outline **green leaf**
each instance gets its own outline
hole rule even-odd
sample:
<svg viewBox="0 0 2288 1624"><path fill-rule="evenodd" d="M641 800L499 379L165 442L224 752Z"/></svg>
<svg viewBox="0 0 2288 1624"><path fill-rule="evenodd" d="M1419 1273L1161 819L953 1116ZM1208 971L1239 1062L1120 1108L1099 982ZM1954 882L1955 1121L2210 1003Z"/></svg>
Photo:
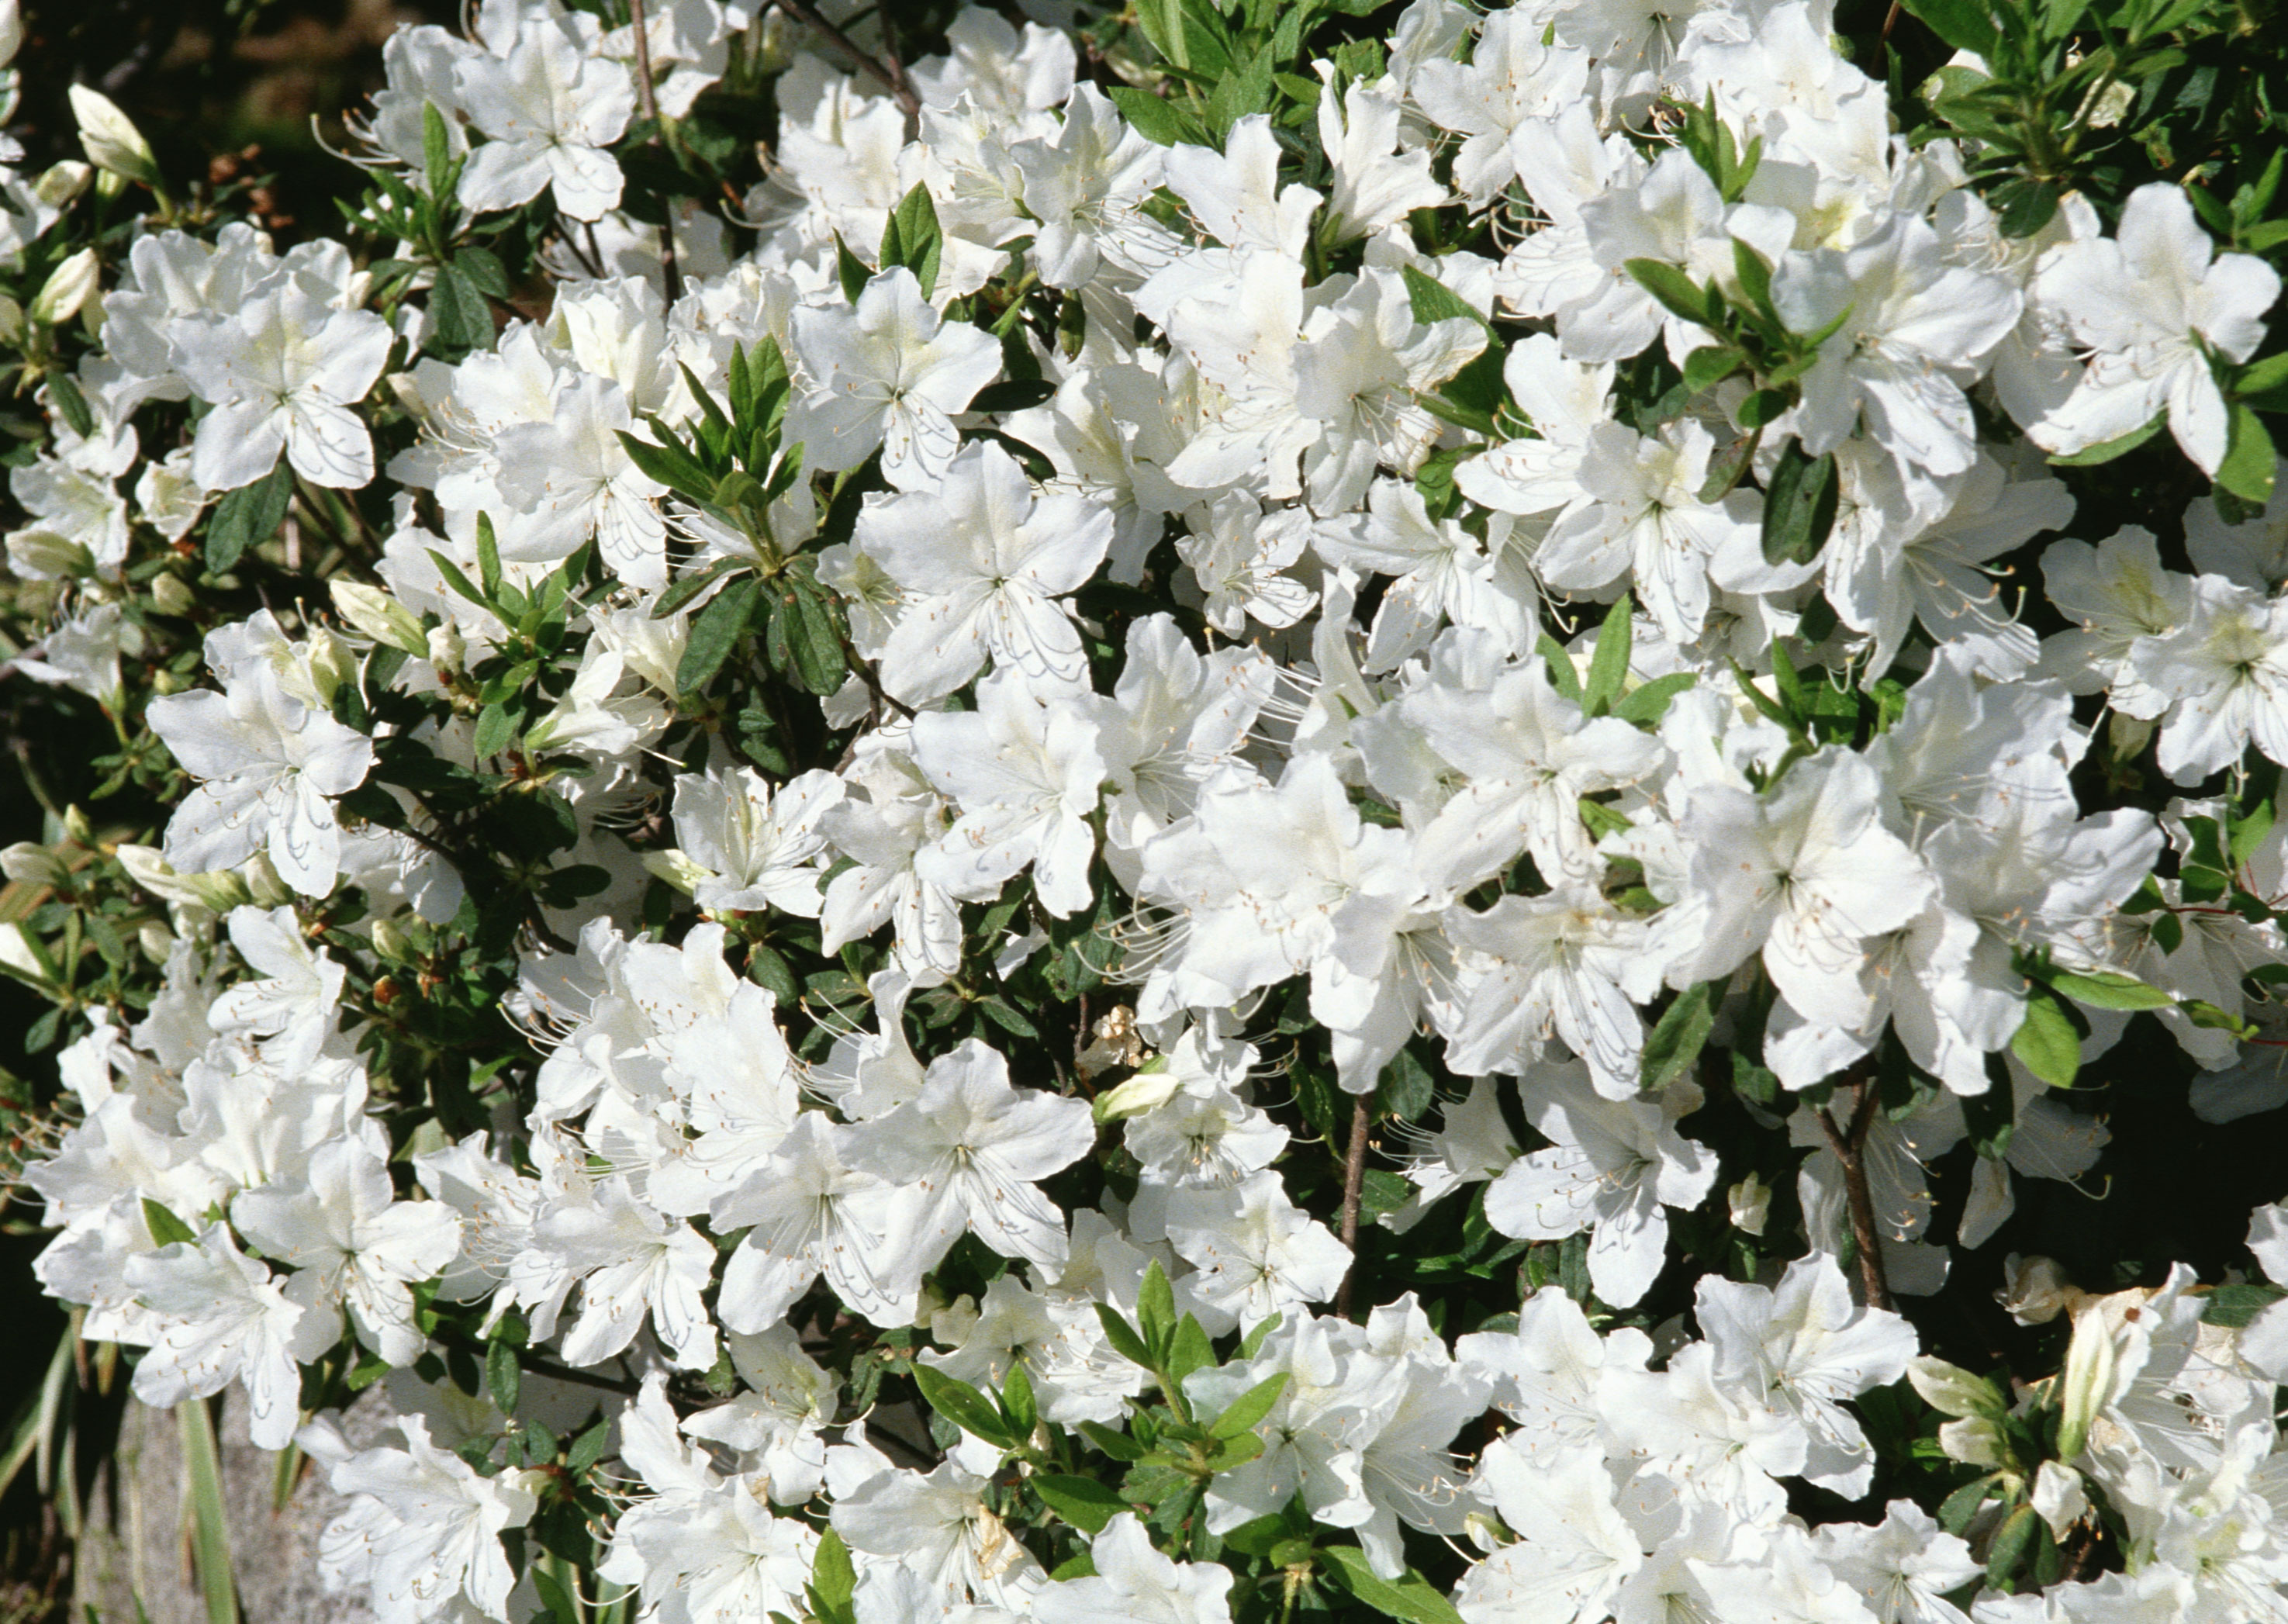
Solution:
<svg viewBox="0 0 2288 1624"><path fill-rule="evenodd" d="M2216 485L2252 505L2262 505L2269 502L2274 484L2276 455L2270 435L2258 413L2244 402L2233 403L2227 452L2213 478Z"/></svg>
<svg viewBox="0 0 2288 1624"><path fill-rule="evenodd" d="M1646 1038L1641 1058L1641 1081L1645 1091L1657 1093L1690 1072L1707 1042L1722 994L1721 983L1712 981L1695 985L1679 993Z"/></svg>
<svg viewBox="0 0 2288 1624"><path fill-rule="evenodd" d="M1171 1340L1165 1361L1165 1373L1170 1382L1180 1388L1188 1376L1196 1371L1214 1366L1216 1362L1212 1347L1204 1329L1194 1316L1187 1312L1181 1318Z"/></svg>
<svg viewBox="0 0 2288 1624"><path fill-rule="evenodd" d="M1489 326L1485 317L1454 291L1410 265L1402 268L1410 296L1411 313L1417 324L1428 325L1445 320L1466 319L1483 328Z"/></svg>
<svg viewBox="0 0 2288 1624"><path fill-rule="evenodd" d="M1101 1451L1115 1459L1128 1462L1140 1462L1147 1452L1143 1446L1126 1435L1097 1422L1084 1421L1078 1423L1078 1430Z"/></svg>
<svg viewBox="0 0 2288 1624"><path fill-rule="evenodd" d="M1683 270L1664 261L1646 257L1625 260L1624 268L1668 311L1686 321L1706 326L1714 326L1721 321L1723 297L1712 286L1704 291Z"/></svg>
<svg viewBox="0 0 2288 1624"><path fill-rule="evenodd" d="M210 573L221 575L233 568L248 548L267 542L282 521L292 495L292 473L282 456L264 478L224 494L215 505L205 540L205 563Z"/></svg>
<svg viewBox="0 0 2288 1624"><path fill-rule="evenodd" d="M450 194L455 188L449 184L455 165L450 152L449 132L445 119L434 102L425 99L423 106L423 125L425 174L431 199L440 209L449 207L454 200Z"/></svg>
<svg viewBox="0 0 2288 1624"><path fill-rule="evenodd" d="M504 1414L512 1415L516 1409L520 1393L520 1364L517 1349L506 1341L495 1340L488 1346L485 1367L486 1385L494 1405Z"/></svg>
<svg viewBox="0 0 2288 1624"><path fill-rule="evenodd" d="M1097 1313L1107 1337L1116 1351L1131 1362L1148 1370L1156 1367L1156 1357L1148 1343L1117 1310L1108 1304L1099 1303Z"/></svg>
<svg viewBox="0 0 2288 1624"><path fill-rule="evenodd" d="M1539 637L1538 650L1545 662L1552 685L1560 693L1578 705L1584 702L1585 695L1578 672L1569 653L1545 631Z"/></svg>
<svg viewBox="0 0 2288 1624"><path fill-rule="evenodd" d="M2046 459L2052 466L2093 466L2109 463L2139 447L2159 433L2166 423L2166 412L2160 412L2141 427L2118 438L2086 448L2077 452L2051 456Z"/></svg>
<svg viewBox="0 0 2288 1624"><path fill-rule="evenodd" d="M2045 989L2038 986L2028 988L2026 1013L2011 1043L2012 1052L2040 1080L2052 1087L2067 1088L2073 1084L2080 1064L2080 1040L2062 1006Z"/></svg>
<svg viewBox="0 0 2288 1624"><path fill-rule="evenodd" d="M1091 1479L1065 1475L1045 1474L1033 1476L1025 1480L1045 1504L1066 1522L1092 1536L1100 1532L1113 1517L1132 1509L1115 1490Z"/></svg>
<svg viewBox="0 0 2288 1624"><path fill-rule="evenodd" d="M196 1244L197 1232L163 1204L148 1197L142 1197L141 1205L147 1229L155 1245L162 1247L179 1242Z"/></svg>
<svg viewBox="0 0 2288 1624"><path fill-rule="evenodd" d="M436 340L444 346L468 351L489 350L496 336L490 311L483 292L468 273L457 264L441 266L437 271L429 298L429 310L435 325Z"/></svg>
<svg viewBox="0 0 2288 1624"><path fill-rule="evenodd" d="M2089 1007L2122 1010L2150 1010L2170 1007L2176 1002L2173 996L2130 976L2111 970L2084 972L2055 970L2046 978L2053 988Z"/></svg>
<svg viewBox="0 0 2288 1624"><path fill-rule="evenodd" d="M1986 1558L1986 1573L1989 1585L2004 1590L2041 1525L2040 1517L2030 1504L2021 1503L2006 1516L1992 1536Z"/></svg>
<svg viewBox="0 0 2288 1624"><path fill-rule="evenodd" d="M1740 351L1728 345L1704 345L1694 351L1687 357L1681 374L1685 388L1695 396L1739 371L1746 360Z"/></svg>
<svg viewBox="0 0 2288 1624"><path fill-rule="evenodd" d="M2006 238L2022 239L2034 235L2046 226L2056 213L2060 200L2057 187L2051 182L2021 177L1996 189L1988 200L1997 213L1998 231Z"/></svg>
<svg viewBox="0 0 2288 1624"><path fill-rule="evenodd" d="M186 1489L193 1517L195 1564L209 1624L239 1624L239 1606L230 1560L227 1502L225 1498L218 1450L211 1413L204 1399L191 1398L177 1406Z"/></svg>
<svg viewBox="0 0 2288 1624"><path fill-rule="evenodd" d="M1413 1624L1462 1624L1462 1617L1448 1599L1411 1568L1395 1580L1378 1578L1362 1550L1352 1546L1326 1547L1316 1553L1326 1561L1328 1576L1358 1601L1386 1615Z"/></svg>
<svg viewBox="0 0 2288 1624"><path fill-rule="evenodd" d="M1773 564L1801 564L1817 556L1825 544L1837 515L1839 497L1839 478L1832 453L1815 458L1806 454L1799 439L1791 438L1783 448L1768 485L1761 536L1763 555Z"/></svg>
<svg viewBox="0 0 2288 1624"><path fill-rule="evenodd" d="M1651 726L1658 722L1675 696L1694 685L1696 678L1693 673L1676 673L1648 681L1622 697L1614 706L1611 714L1641 726Z"/></svg>
<svg viewBox="0 0 2288 1624"><path fill-rule="evenodd" d="M845 1624L854 1616L853 1603L856 1581L854 1565L844 1540L830 1527L822 1532L814 1555L811 1580L806 1588L813 1610L822 1624Z"/></svg>
<svg viewBox="0 0 2288 1624"><path fill-rule="evenodd" d="M1153 1351L1149 1363L1155 1365L1171 1344L1175 1332L1177 1318L1171 1284L1156 1259L1148 1265L1138 1291L1137 1325L1148 1347Z"/></svg>
<svg viewBox="0 0 2288 1624"><path fill-rule="evenodd" d="M1128 123L1148 139L1160 146L1207 145L1210 132L1196 116L1148 90L1116 85L1107 94Z"/></svg>
<svg viewBox="0 0 2288 1624"><path fill-rule="evenodd" d="M662 593L653 606L651 618L659 619L671 615L695 599L714 583L735 570L751 567L743 559L723 558L704 570L679 579Z"/></svg>
<svg viewBox="0 0 2288 1624"><path fill-rule="evenodd" d="M1240 1395L1208 1425L1212 1436L1227 1439L1252 1430L1266 1418L1290 1381L1290 1372L1278 1372Z"/></svg>
<svg viewBox="0 0 2288 1624"><path fill-rule="evenodd" d="M2206 1295L2203 1303L2203 1322L2231 1329L2244 1328L2260 1312L2288 1295L2276 1287L2246 1283L2220 1286Z"/></svg>
<svg viewBox="0 0 2288 1624"><path fill-rule="evenodd" d="M1925 23L1943 42L1959 51L1966 51L1990 59L1999 37L1994 20L1985 6L1977 0L1913 0L1904 8Z"/></svg>
<svg viewBox="0 0 2288 1624"><path fill-rule="evenodd" d="M942 257L942 234L927 186L918 181L887 218L878 258L883 269L902 265L914 273L925 300L933 294Z"/></svg>
<svg viewBox="0 0 2288 1624"><path fill-rule="evenodd" d="M693 619L676 676L678 693L687 695L703 690L719 671L753 619L757 606L762 598L762 582L751 574L730 581Z"/></svg>
<svg viewBox="0 0 2288 1624"><path fill-rule="evenodd" d="M948 1375L930 1366L916 1362L912 1372L923 1396L933 1409L962 1430L1005 1450L1017 1443L1006 1426L997 1405L977 1388Z"/></svg>
<svg viewBox="0 0 2288 1624"><path fill-rule="evenodd" d="M95 428L93 415L76 381L70 374L59 370L47 374L48 391L57 408L74 432L83 439L92 435Z"/></svg>
<svg viewBox="0 0 2288 1624"><path fill-rule="evenodd" d="M813 577L789 573L790 590L783 593L775 619L785 640L795 680L806 692L822 697L830 696L842 686L849 673L845 654L843 614L838 596Z"/></svg>
<svg viewBox="0 0 2288 1624"><path fill-rule="evenodd" d="M617 437L640 471L647 477L697 503L711 503L718 482L673 433L653 418L646 418L660 439L651 441L625 431L616 431Z"/></svg>
<svg viewBox="0 0 2288 1624"><path fill-rule="evenodd" d="M511 289L504 267L497 255L485 248L472 245L462 249L455 256L455 265L481 293L494 298L505 299Z"/></svg>
<svg viewBox="0 0 2288 1624"><path fill-rule="evenodd" d="M838 276L846 301L854 306L873 274L869 268L852 253L838 232L835 235Z"/></svg>
<svg viewBox="0 0 2288 1624"><path fill-rule="evenodd" d="M1619 695L1629 670L1632 646L1633 604L1630 594L1625 590L1611 607L1601 624L1584 688L1583 709L1592 718L1608 713Z"/></svg>
<svg viewBox="0 0 2288 1624"><path fill-rule="evenodd" d="M1038 1421L1037 1405L1029 1378L1021 1361L1013 1362L1003 1386L1001 1408L1015 1436L1021 1440L1031 1438Z"/></svg>

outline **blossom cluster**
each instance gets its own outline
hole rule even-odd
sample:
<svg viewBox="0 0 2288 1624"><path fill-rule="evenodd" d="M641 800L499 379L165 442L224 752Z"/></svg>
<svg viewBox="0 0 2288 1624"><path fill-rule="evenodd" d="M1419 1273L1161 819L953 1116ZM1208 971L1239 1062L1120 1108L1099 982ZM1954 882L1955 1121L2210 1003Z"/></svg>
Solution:
<svg viewBox="0 0 2288 1624"><path fill-rule="evenodd" d="M2165 178L2103 194L1993 175L1995 140L1967 127L1905 135L1884 75L1847 58L1823 1L1408 3L1378 36L1345 37L1338 7L1143 5L1131 44L965 8L908 67L881 26L725 0L614 7L483 0L465 32L407 26L349 139L369 184L346 236L289 246L177 199L125 114L75 91L86 163L10 178L5 247L33 254L83 194L151 196L132 225L57 262L17 327L49 421L12 473L8 566L52 616L13 671L99 707L152 821L98 831L78 807L6 870L62 900L0 940L0 962L70 1012L52 1136L21 1173L56 1232L36 1270L156 1406L232 1395L264 1447L299 1446L348 1500L319 1561L390 1624L584 1617L582 1596L631 1620L1217 1624L1362 1609L1420 1624L2094 1624L2288 1617L2287 1309L2288 1207L2259 1206L2231 1279L2182 1265L2077 1285L2013 1224L2124 1150L2081 1094L2172 1071L2201 1123L2282 1109L2288 836L2269 799L2288 755L2288 509L2261 416L2280 403L2263 190L2225 205ZM2017 1364L1918 1306L2000 1295ZM1932 107L2004 84L2000 39L1946 62ZM2088 480L2118 463L2165 492L2112 525ZM376 1384L396 1407L388 1440L354 1449L337 1417ZM774 109L751 175L728 107Z"/></svg>

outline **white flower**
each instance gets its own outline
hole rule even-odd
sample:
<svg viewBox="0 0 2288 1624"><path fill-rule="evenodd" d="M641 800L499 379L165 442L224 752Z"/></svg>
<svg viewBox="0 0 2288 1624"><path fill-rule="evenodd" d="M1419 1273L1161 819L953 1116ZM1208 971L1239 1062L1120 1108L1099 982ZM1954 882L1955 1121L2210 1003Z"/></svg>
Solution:
<svg viewBox="0 0 2288 1624"><path fill-rule="evenodd" d="M2071 453L2129 435L2165 410L2179 446L2205 472L2214 475L2227 451L2228 417L2208 352L2235 362L2245 360L2264 337L2264 315L2281 294L2279 274L2253 255L2217 253L2181 187L2157 181L2133 192L2123 208L2116 236L2064 244L2045 261L2035 283L2036 296L2063 326L2089 363L2070 398L2027 430L2036 443L2054 453Z"/></svg>
<svg viewBox="0 0 2288 1624"><path fill-rule="evenodd" d="M627 69L596 50L593 24L584 18L554 17L517 31L514 43L503 55L474 51L460 59L453 72L457 100L477 129L489 139L473 151L458 187L460 202L480 211L512 208L552 189L557 210L576 220L596 221L618 205L624 180L617 161L605 149L621 135L635 107L635 89Z"/></svg>
<svg viewBox="0 0 2288 1624"><path fill-rule="evenodd" d="M295 471L316 486L358 488L373 479L371 440L364 423L353 409L378 378L393 341L388 325L369 312L335 308L291 281L256 295L230 313L175 323L173 364L198 396L214 407L200 422L193 449L193 472L200 486L218 491L245 486L269 472L282 449Z"/></svg>
<svg viewBox="0 0 2288 1624"><path fill-rule="evenodd" d="M179 1241L127 1260L124 1280L137 1301L154 1316L150 1346L134 1370L134 1391L144 1402L162 1407L216 1393L235 1379L248 1390L252 1439L261 1447L278 1451L288 1446L299 1422L300 1362L315 1360L335 1342L339 1329L291 1300L265 1265L242 1255L226 1225L215 1223L193 1241Z"/></svg>
<svg viewBox="0 0 2288 1624"><path fill-rule="evenodd" d="M950 460L936 489L910 492L869 504L860 516L855 543L907 592L907 598L880 657L886 690L914 704L939 697L975 677L989 657L1037 682L1082 685L1086 671L1080 636L1065 598L1086 582L1109 545L1113 526L1108 510L1076 494L1053 492L1037 496L1021 467L1000 447L987 441Z"/></svg>
<svg viewBox="0 0 2288 1624"><path fill-rule="evenodd" d="M693 891L694 899L703 908L731 911L772 909L815 919L823 902L818 886L826 844L819 821L843 796L844 784L828 773L814 771L798 775L776 791L751 768L738 767L676 777L672 814L681 854L705 872Z"/></svg>
<svg viewBox="0 0 2288 1624"><path fill-rule="evenodd" d="M1234 1575L1227 1567L1208 1563L1178 1563L1156 1550L1134 1514L1124 1512L1108 1521L1092 1541L1093 1575L1045 1586L1033 1599L1032 1616L1042 1624L1112 1624L1120 1620L1138 1624L1227 1624L1231 1616L1228 1593Z"/></svg>
<svg viewBox="0 0 2288 1624"><path fill-rule="evenodd" d="M830 472L855 467L880 447L884 476L900 489L928 488L945 477L960 445L952 417L1001 371L1001 349L989 334L963 323L946 324L926 300L912 272L899 267L871 278L852 309L799 307L791 315L792 345L813 384L791 407L784 431L787 441L802 443L807 468Z"/></svg>
<svg viewBox="0 0 2288 1624"><path fill-rule="evenodd" d="M330 800L361 783L374 758L371 741L285 693L277 673L265 666L234 677L224 691L200 690L155 699L147 709L152 726L185 769L203 781L179 804L167 827L166 860L179 873L195 874L231 867L264 851L282 877L302 894L322 897L331 891L339 867L341 835Z"/></svg>
<svg viewBox="0 0 2288 1624"><path fill-rule="evenodd" d="M1622 1308L1640 1302L1666 1262L1667 1221L1664 1207L1696 1207L1713 1186L1719 1168L1704 1147L1677 1134L1658 1101L1610 1101L1595 1093L1578 1062L1533 1066L1521 1082L1528 1118L1553 1145L1521 1157L1494 1180L1484 1197L1487 1220L1499 1232L1521 1239L1553 1240L1592 1229L1587 1267L1599 1298Z"/></svg>
<svg viewBox="0 0 2288 1624"><path fill-rule="evenodd" d="M1089 1153L1096 1138L1087 1103L1009 1085L1005 1060L981 1042L970 1039L953 1053L932 1063L918 1098L859 1128L853 1135L854 1155L863 1166L894 1183L923 1185L932 1200L923 1242L941 1250L967 1229L1000 1253L1053 1267L1067 1253L1064 1217L1037 1184Z"/></svg>
<svg viewBox="0 0 2288 1624"><path fill-rule="evenodd" d="M393 1420L406 1443L402 1451L385 1446L351 1454L329 1427L313 1426L301 1435L314 1456L328 1462L330 1486L349 1504L319 1537L319 1565L331 1591L354 1582L366 1588L380 1624L419 1624L423 1620L472 1616L505 1623L516 1576L499 1538L505 1530L524 1527L538 1503L522 1472L483 1477L461 1457L432 1443L426 1418L402 1414Z"/></svg>
<svg viewBox="0 0 2288 1624"><path fill-rule="evenodd" d="M1331 1300L1350 1264L1352 1254L1331 1232L1292 1204L1277 1173L1266 1169L1224 1188L1180 1188L1170 1194L1165 1222L1169 1240L1180 1256L1196 1266L1180 1282L1184 1299L1211 1334L1252 1326L1302 1303Z"/></svg>

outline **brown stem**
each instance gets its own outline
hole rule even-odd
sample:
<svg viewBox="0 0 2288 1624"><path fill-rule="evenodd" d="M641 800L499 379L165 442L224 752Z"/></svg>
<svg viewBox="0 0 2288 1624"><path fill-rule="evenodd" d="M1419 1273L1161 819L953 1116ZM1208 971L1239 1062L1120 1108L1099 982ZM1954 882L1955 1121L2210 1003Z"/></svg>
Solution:
<svg viewBox="0 0 2288 1624"><path fill-rule="evenodd" d="M894 59L888 66L861 49L841 30L828 21L806 0L775 0L781 9L796 20L821 34L855 62L862 71L889 90L903 111L910 126L918 131L921 108L918 97L912 90L902 66Z"/></svg>
<svg viewBox="0 0 2288 1624"><path fill-rule="evenodd" d="M1880 1093L1871 1077L1856 1081L1857 1100L1847 1129L1839 1129L1826 1109L1813 1113L1845 1176L1847 1205L1864 1295L1870 1307L1888 1311L1894 1307L1882 1263L1880 1234L1875 1216L1863 1153Z"/></svg>
<svg viewBox="0 0 2288 1624"><path fill-rule="evenodd" d="M630 0L630 12L634 46L638 94L643 115L654 129L649 144L655 147L660 143L660 121L653 83L645 0ZM682 282L673 238L673 211L671 206L662 230L663 258L666 296L671 304L681 298Z"/></svg>
<svg viewBox="0 0 2288 1624"><path fill-rule="evenodd" d="M1356 1269L1356 1238L1359 1225L1368 1136L1372 1122L1371 1096L1361 1095L1355 1101L1346 1163L1340 1238L1344 1244L1354 1255L1339 1289L1336 1306L1339 1315L1347 1317L1351 1309L1354 1279Z"/></svg>

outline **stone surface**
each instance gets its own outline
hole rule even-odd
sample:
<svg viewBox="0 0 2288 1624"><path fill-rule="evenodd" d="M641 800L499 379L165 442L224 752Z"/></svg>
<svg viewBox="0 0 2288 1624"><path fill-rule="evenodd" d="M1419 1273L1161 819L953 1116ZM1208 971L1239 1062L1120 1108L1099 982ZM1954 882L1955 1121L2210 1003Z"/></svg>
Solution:
<svg viewBox="0 0 2288 1624"><path fill-rule="evenodd" d="M91 1607L99 1624L136 1624L138 1600L150 1624L208 1624L191 1558L190 1514L178 1415L131 1402L122 1422L117 1452L98 1476L76 1559L73 1613L83 1624ZM374 1616L362 1596L327 1596L319 1580L316 1557L319 1534L344 1506L316 1467L306 1464L282 1511L274 1500L279 1457L254 1446L248 1435L245 1410L234 1390L216 1401L222 1477L228 1510L232 1562L245 1624L369 1624ZM376 1442L392 1412L376 1387L343 1417L343 1430L354 1446Z"/></svg>

